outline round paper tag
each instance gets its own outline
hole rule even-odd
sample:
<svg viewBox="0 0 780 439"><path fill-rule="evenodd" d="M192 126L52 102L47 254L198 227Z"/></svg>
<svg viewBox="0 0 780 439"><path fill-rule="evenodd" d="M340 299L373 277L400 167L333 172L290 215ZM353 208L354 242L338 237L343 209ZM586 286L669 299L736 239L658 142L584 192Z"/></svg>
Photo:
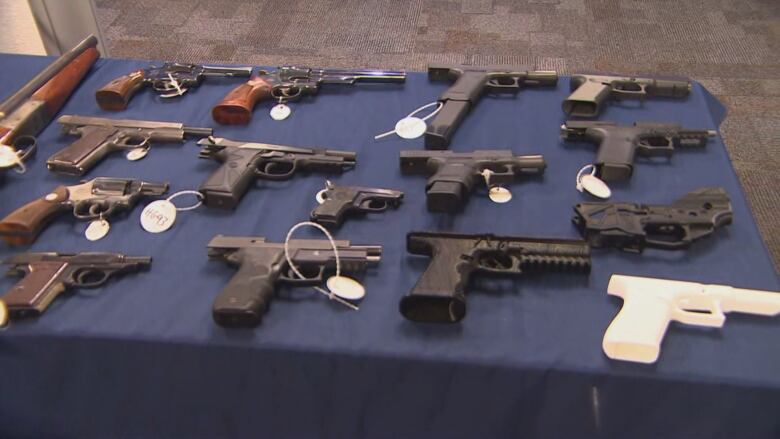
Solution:
<svg viewBox="0 0 780 439"><path fill-rule="evenodd" d="M491 201L501 204L510 201L512 198L512 193L507 189L501 186L492 186L489 190L489 197Z"/></svg>
<svg viewBox="0 0 780 439"><path fill-rule="evenodd" d="M357 300L362 299L365 295L365 289L360 283L353 279L345 276L333 276L327 279L326 284L328 288L334 295L347 300Z"/></svg>
<svg viewBox="0 0 780 439"><path fill-rule="evenodd" d="M138 147L140 148L135 148L131 150L126 154L126 158L131 161L135 161L139 160L143 158L147 155L149 151L149 147Z"/></svg>
<svg viewBox="0 0 780 439"><path fill-rule="evenodd" d="M20 163L20 160L16 150L6 145L0 145L0 169L9 168L16 166Z"/></svg>
<svg viewBox="0 0 780 439"><path fill-rule="evenodd" d="M277 104L270 110L270 114L271 118L278 121L283 120L290 116L291 112L290 107L284 104Z"/></svg>
<svg viewBox="0 0 780 439"><path fill-rule="evenodd" d="M423 135L427 129L427 125L422 119L415 117L407 117L398 121L395 127L395 131L399 137L406 139L414 139Z"/></svg>
<svg viewBox="0 0 780 439"><path fill-rule="evenodd" d="M107 235L110 229L110 223L104 219L99 219L91 222L88 226L85 231L85 235L87 239L91 241L95 241L100 239Z"/></svg>
<svg viewBox="0 0 780 439"><path fill-rule="evenodd" d="M8 310L6 305L1 299L0 302L0 328L4 328L8 323L9 319L8 318Z"/></svg>
<svg viewBox="0 0 780 439"><path fill-rule="evenodd" d="M170 201L164 200L157 200L147 205L143 210L141 214L140 220L142 228L151 233L161 233L171 228L175 221L177 212L175 207Z"/></svg>
<svg viewBox="0 0 780 439"><path fill-rule="evenodd" d="M586 174L581 177L579 182L583 189L592 195L596 197L604 199L608 199L611 195L611 191L607 184L603 181L597 177L591 174Z"/></svg>

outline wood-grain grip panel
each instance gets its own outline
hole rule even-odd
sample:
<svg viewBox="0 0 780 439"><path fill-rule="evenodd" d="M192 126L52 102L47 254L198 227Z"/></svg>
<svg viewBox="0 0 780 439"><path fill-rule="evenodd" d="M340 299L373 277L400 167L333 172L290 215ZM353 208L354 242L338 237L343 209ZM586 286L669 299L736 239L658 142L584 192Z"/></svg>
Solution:
<svg viewBox="0 0 780 439"><path fill-rule="evenodd" d="M218 104L213 108L212 113L213 119L220 124L229 125L243 125L248 124L252 116L252 112L254 107L258 102L271 97L272 85L260 77L254 77L246 83L239 86L233 90Z"/></svg>
<svg viewBox="0 0 780 439"><path fill-rule="evenodd" d="M115 79L98 89L96 93L96 100L101 109L108 111L120 111L125 109L133 95L142 87L144 79L144 70L139 70Z"/></svg>
<svg viewBox="0 0 780 439"><path fill-rule="evenodd" d="M9 214L0 223L0 234L9 245L24 245L33 242L45 225L61 211L65 208L64 202L68 199L69 194L66 186L59 186L51 193L39 199L33 201Z"/></svg>
<svg viewBox="0 0 780 439"><path fill-rule="evenodd" d="M32 99L37 100L45 101L49 119L53 118L68 98L76 88L99 56L99 52L94 47L86 50L71 62L32 95Z"/></svg>

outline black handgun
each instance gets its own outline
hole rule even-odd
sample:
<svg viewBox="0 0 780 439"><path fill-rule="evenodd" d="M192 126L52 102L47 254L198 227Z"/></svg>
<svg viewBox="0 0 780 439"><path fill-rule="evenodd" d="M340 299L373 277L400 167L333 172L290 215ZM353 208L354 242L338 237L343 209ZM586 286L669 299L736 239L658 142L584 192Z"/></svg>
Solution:
<svg viewBox="0 0 780 439"><path fill-rule="evenodd" d="M556 71L531 71L515 67L484 67L440 65L429 65L428 70L428 78L432 81L450 81L455 83L438 99L443 105L441 109L430 123L425 134L425 148L430 149L448 149L451 139L462 120L469 111L479 100L485 92L494 93L518 93L523 86L556 86L558 77Z"/></svg>
<svg viewBox="0 0 780 439"><path fill-rule="evenodd" d="M673 80L636 77L629 77L598 75L586 75L581 74L572 76L570 82L572 94L562 103L563 111L568 115L582 117L595 117L600 113L603 103L610 99L620 100L629 99L636 99L643 100L648 97L657 97L680 98L686 97L690 93L691 85L690 81L684 80Z"/></svg>
<svg viewBox="0 0 780 439"><path fill-rule="evenodd" d="M466 312L465 294L472 272L483 272L493 275L519 275L529 272L560 271L589 273L591 265L589 245L585 241L577 240L494 236L490 234L467 234L412 232L407 235L407 252L431 257L430 263L410 293L400 301L400 311L403 316L412 321L439 323L454 323L464 319Z"/></svg>
<svg viewBox="0 0 780 439"><path fill-rule="evenodd" d="M330 241L323 239L291 239L288 243L289 257L302 273L315 273L303 279L297 277L288 264L285 255L284 243L266 242L264 237L240 237L217 235L208 244L208 258L223 260L232 266L238 267L238 271L215 299L212 310L213 318L218 325L230 327L252 327L259 324L263 315L267 310L274 295L277 281L297 285L317 285L323 283L325 274L334 271L337 259ZM367 246L351 245L349 241L338 240L334 243L337 249L342 272L361 272L368 266L378 264L381 258L382 246Z"/></svg>
<svg viewBox="0 0 780 439"><path fill-rule="evenodd" d="M646 123L636 123L632 126L620 126L613 122L601 121L567 121L561 128L561 137L565 140L584 141L599 144L595 163L596 175L606 181L627 180L632 174L635 155L651 157L656 156L670 157L676 147L702 147L706 145L708 138L717 135L716 130L706 130L688 129L676 124Z"/></svg>
<svg viewBox="0 0 780 439"><path fill-rule="evenodd" d="M461 208L474 188L477 179L481 179L484 171L490 171L489 183L501 184L509 183L526 174L541 175L547 167L542 155L515 156L511 150L481 150L470 153L459 153L448 151L420 151L412 150L400 152L400 165L402 174L416 174L431 175L426 185L427 207L430 212L455 212Z"/></svg>
<svg viewBox="0 0 780 439"><path fill-rule="evenodd" d="M235 208L253 181L257 178L272 180L285 180L291 178L298 171L308 172L313 171L319 172L340 173L355 166L356 162L356 153L347 151L305 148L260 143L240 142L220 138L208 137L197 142L203 147L198 157L215 159L223 163L218 170L209 177L199 188L204 197L204 205L229 209Z"/></svg>
<svg viewBox="0 0 780 439"><path fill-rule="evenodd" d="M5 265L10 265L9 274L24 276L0 299L7 307L11 318L19 317L36 316L44 312L49 305L59 294L72 287L83 288L93 288L103 285L111 276L146 269L151 263L151 257L134 257L116 253L92 253L88 252L71 254L48 252L30 252L17 254L3 261Z"/></svg>
<svg viewBox="0 0 780 439"><path fill-rule="evenodd" d="M326 180L326 188L317 194L317 200L320 204L312 211L310 216L311 220L327 227L339 227L346 216L350 214L371 212L375 213L384 211L391 207L395 208L402 202L403 192L395 190L375 188L344 186L337 186Z"/></svg>
<svg viewBox="0 0 780 439"><path fill-rule="evenodd" d="M615 247L625 251L642 252L644 248L654 248L672 250L688 248L692 243L713 233L715 229L732 223L732 207L728 196L724 189L711 187L698 189L687 194L669 205L650 205L630 203L580 203L574 206L575 215L572 221L585 239L594 247Z"/></svg>

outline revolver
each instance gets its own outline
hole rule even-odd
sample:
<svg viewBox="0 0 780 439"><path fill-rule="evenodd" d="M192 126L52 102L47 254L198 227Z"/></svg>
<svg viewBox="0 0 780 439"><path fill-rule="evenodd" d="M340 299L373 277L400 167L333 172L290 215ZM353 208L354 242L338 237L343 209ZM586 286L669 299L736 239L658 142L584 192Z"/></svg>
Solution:
<svg viewBox="0 0 780 439"><path fill-rule="evenodd" d="M515 67L490 67L431 65L428 68L428 78L432 81L447 81L455 83L437 100L443 105L429 125L425 134L425 148L430 149L447 149L456 130L467 113L479 100L484 93L518 93L522 87L533 86L556 86L558 77L556 71L530 71Z"/></svg>
<svg viewBox="0 0 780 439"><path fill-rule="evenodd" d="M212 128L187 127L180 123L157 122L153 121L112 119L69 115L59 117L58 122L63 125L63 133L77 136L81 138L53 155L47 160L47 166L50 171L71 175L82 175L93 167L107 155L112 152L125 149L147 151L151 142L183 142L186 136L211 136Z"/></svg>
<svg viewBox="0 0 780 439"><path fill-rule="evenodd" d="M465 292L472 274L482 272L493 275L518 275L529 272L559 271L581 273L589 273L591 267L590 250L587 242L579 240L495 236L491 234L468 234L413 232L407 235L407 251L412 254L429 256L431 260L427 268L408 295L400 300L400 312L407 319L419 322L444 323L457 323L466 316Z"/></svg>
<svg viewBox="0 0 780 439"><path fill-rule="evenodd" d="M305 95L312 95L318 92L321 85L330 84L353 85L358 82L381 83L405 83L406 75L404 71L399 71L368 69L362 70L327 69L319 68L287 66L281 66L275 71L259 71L258 75L233 90L217 105L212 110L213 119L221 124L233 125L248 124L252 116L253 109L258 102L265 100L271 100L280 103L298 100Z"/></svg>
<svg viewBox="0 0 780 439"><path fill-rule="evenodd" d="M344 220L345 216L356 213L383 212L390 207L397 208L403 197L403 192L395 190L374 188L343 186L337 186L326 180L326 188L317 193L316 199L320 204L310 213L311 220L327 227L340 227Z"/></svg>
<svg viewBox="0 0 780 439"><path fill-rule="evenodd" d="M302 273L316 273L313 277L299 278L290 267L285 256L285 243L269 243L262 237L240 237L217 235L208 243L208 255L210 259L222 259L231 266L237 267L238 271L215 299L212 310L214 320L219 326L234 327L253 327L259 324L263 314L267 311L275 292L275 284L279 282L295 285L317 285L323 282L326 274L334 271L336 267L336 256L330 241L323 239L290 239L287 244L290 259ZM367 246L351 245L349 241L337 240L333 244L337 247L341 271L359 272L370 266L377 265L381 258L382 246Z"/></svg>
<svg viewBox="0 0 780 439"><path fill-rule="evenodd" d="M7 293L0 298L0 302L5 304L11 317L24 317L41 315L59 294L72 287L81 288L95 288L104 284L111 276L147 269L150 265L153 258L128 256L118 253L98 253L88 252L80 253L28 252L15 255L2 262L11 266L7 274L24 276Z"/></svg>
<svg viewBox="0 0 780 439"><path fill-rule="evenodd" d="M222 138L207 137L197 143L203 147L199 154L199 158L214 159L223 163L198 189L204 197L204 205L228 209L234 209L255 178L274 180L285 180L293 177L296 171L342 172L355 166L357 153L346 151L290 147L290 146L232 141Z"/></svg>
<svg viewBox="0 0 780 439"><path fill-rule="evenodd" d="M192 87L198 87L206 77L218 76L225 77L250 77L253 67L218 67L166 62L160 67L152 65L147 68L138 70L113 80L96 91L96 100L101 109L108 111L118 111L126 109L132 96L142 87L149 86L162 98L171 98L183 95Z"/></svg>
<svg viewBox="0 0 780 439"><path fill-rule="evenodd" d="M632 126L620 126L613 122L601 121L570 121L561 126L561 136L563 140L584 141L598 144L598 150L595 163L596 175L606 181L628 180L632 174L635 155L650 157L659 156L670 157L677 147L704 147L708 139L717 135L716 130L704 130L688 129L676 124L646 123L636 123Z"/></svg>
<svg viewBox="0 0 780 439"><path fill-rule="evenodd" d="M562 104L563 111L568 115L582 117L596 117L601 111L603 103L610 99L620 100L631 99L643 100L647 97L683 98L689 95L691 88L690 80L671 80L635 77L630 77L595 75L572 75L570 83L572 93Z"/></svg>
<svg viewBox="0 0 780 439"><path fill-rule="evenodd" d="M59 186L50 193L19 208L0 220L0 235L9 245L20 245L32 243L44 227L57 216L63 212L71 210L76 218L82 220L92 220L110 216L117 212L131 209L142 197L154 197L164 195L168 189L168 183L147 182L133 179L100 177L72 186Z"/></svg>
<svg viewBox="0 0 780 439"><path fill-rule="evenodd" d="M574 206L575 215L572 221L584 238L588 240L592 247L615 247L625 251L641 253L645 247L671 250L688 248L692 243L708 236L713 233L715 229L731 224L733 215L730 200L724 189L715 187L696 189L668 205L650 205L630 203L580 203Z"/></svg>
<svg viewBox="0 0 780 439"><path fill-rule="evenodd" d="M493 183L500 184L512 182L521 175L541 175L547 167L542 155L515 156L511 150L481 150L470 153L459 153L448 151L423 151L409 150L400 152L400 165L402 174L417 174L430 175L426 185L427 205L428 211L454 213L462 207L473 190L477 179L484 179L489 189Z"/></svg>

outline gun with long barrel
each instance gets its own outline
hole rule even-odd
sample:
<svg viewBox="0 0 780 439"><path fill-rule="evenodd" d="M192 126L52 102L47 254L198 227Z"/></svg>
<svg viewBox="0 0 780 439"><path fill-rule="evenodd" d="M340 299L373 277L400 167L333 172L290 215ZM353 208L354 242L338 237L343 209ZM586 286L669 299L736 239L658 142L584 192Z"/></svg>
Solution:
<svg viewBox="0 0 780 439"><path fill-rule="evenodd" d="M429 124L425 136L425 148L430 149L447 149L455 132L466 115L477 103L485 93L517 93L524 87L547 86L556 86L558 78L556 71L534 71L516 67L508 67L504 66L488 67L437 65L429 65L428 70L428 78L432 81L446 81L455 83L437 100L443 105L440 110Z"/></svg>
<svg viewBox="0 0 780 439"><path fill-rule="evenodd" d="M403 192L389 189L348 186L337 186L326 180L326 187L316 195L316 199L320 204L312 211L310 216L311 220L327 227L339 227L347 216L363 213L376 213L383 212L391 207L395 208L399 206L403 198Z"/></svg>
<svg viewBox="0 0 780 439"><path fill-rule="evenodd" d="M691 88L690 80L678 80L656 79L652 78L578 74L572 76L570 82L572 94L562 103L563 110L567 115L581 117L597 117L609 99L619 100L634 99L643 100L649 97L682 98L689 96Z"/></svg>
<svg viewBox="0 0 780 439"><path fill-rule="evenodd" d="M65 134L79 136L80 139L52 155L47 162L48 169L54 172L72 175L83 175L110 153L118 150L148 149L153 142L183 142L187 136L208 137L213 133L211 128L188 127L180 123L119 119L112 119L71 115L63 115L58 120Z"/></svg>
<svg viewBox="0 0 780 439"><path fill-rule="evenodd" d="M725 313L734 312L757 315L772 316L780 315L780 292L776 292L736 288L726 285L712 285L690 282L613 274L608 285L608 294L623 298L623 306L606 330L602 343L603 351L610 359L654 364L660 353L660 345L671 320L688 325L718 328L723 327L726 319Z"/></svg>
<svg viewBox="0 0 780 439"><path fill-rule="evenodd" d="M712 234L715 230L731 223L733 217L731 204L727 193L721 188L701 188L687 194L669 205L651 205L631 203L580 203L574 206L575 215L572 220L575 226L592 247L615 247L625 251L642 252L644 248L655 248L667 250L687 249L691 244Z"/></svg>
<svg viewBox="0 0 780 439"><path fill-rule="evenodd" d="M404 83L407 74L403 71L368 69L351 70L345 69L332 69L290 66L282 66L273 71L260 71L258 75L233 90L217 105L212 110L213 119L221 124L233 125L248 124L251 119L254 107L261 101L289 102L298 100L307 95L315 95L319 90L321 85L331 84L344 85L353 85L364 82L369 83Z"/></svg>
<svg viewBox="0 0 780 439"><path fill-rule="evenodd" d="M472 274L483 273L490 275L521 275L525 273L555 271L589 273L591 267L590 250L587 242L578 240L497 236L489 234L463 234L412 232L407 235L407 251L412 254L429 256L432 260L409 294L400 300L400 313L411 321L438 323L457 323L466 316L466 291Z"/></svg>
<svg viewBox="0 0 780 439"><path fill-rule="evenodd" d="M561 137L565 140L590 142L598 145L597 157L594 164L597 176L606 181L628 180L633 172L633 163L636 155L647 157L670 157L677 147L701 148L705 146L709 138L717 135L716 130L687 129L677 124L649 123L636 123L632 126L620 126L613 122L603 121L570 121L561 126Z"/></svg>
<svg viewBox="0 0 780 439"><path fill-rule="evenodd" d="M29 252L15 255L3 261L3 264L10 265L9 274L24 276L6 294L0 297L0 301L6 305L11 318L18 318L41 315L54 299L69 288L96 288L106 283L111 277L148 268L153 258L128 256L118 253L81 253Z"/></svg>
<svg viewBox="0 0 780 439"><path fill-rule="evenodd" d="M168 191L168 183L149 182L133 179L100 177L76 185L68 186L59 186L50 193L19 208L0 220L0 235L9 245L20 245L32 243L45 226L58 215L71 210L78 220L92 220L108 217L116 213L130 209L143 197L159 197Z"/></svg>
<svg viewBox="0 0 780 439"><path fill-rule="evenodd" d="M200 153L199 158L214 159L223 163L198 189L204 197L204 205L228 209L234 209L253 181L257 178L272 180L284 180L292 178L297 171L314 172L340 173L355 166L356 162L356 153L347 151L295 147L280 145L232 141L222 138L207 137L197 143L203 147Z"/></svg>
<svg viewBox="0 0 780 439"><path fill-rule="evenodd" d="M90 36L64 54L43 70L15 93L0 104L0 170L19 166L22 173L24 169L23 161L35 153L37 146L35 136L47 126L84 77L99 56L96 46L98 41L94 36Z"/></svg>
<svg viewBox="0 0 780 439"><path fill-rule="evenodd" d="M118 111L126 109L133 95L143 87L150 86L162 98L173 98L183 95L191 88L199 86L206 77L250 77L253 67L221 67L167 62L160 66L152 66L132 72L127 75L114 79L96 91L96 100L101 109L108 111Z"/></svg>
<svg viewBox="0 0 780 439"><path fill-rule="evenodd" d="M430 176L426 185L427 207L430 212L457 212L465 203L479 180L485 181L487 185L511 183L523 175L542 175L547 166L542 155L515 156L511 150L480 150L469 153L459 153L448 151L422 151L410 150L400 152L400 165L402 174L421 174Z"/></svg>
<svg viewBox="0 0 780 439"><path fill-rule="evenodd" d="M212 310L215 322L221 326L236 327L252 327L259 324L263 314L267 311L274 296L277 283L284 283L296 286L311 285L318 285L324 282L326 274L334 272L336 265L336 256L330 241L323 239L290 239L287 244L291 262L303 273L317 273L313 277L299 278L291 269L285 257L285 244L268 242L262 237L239 237L216 235L208 245L208 258L223 260L230 265L238 268L238 271L218 295L214 302ZM360 273L367 267L378 264L381 258L382 247L375 245L353 245L344 240L335 240L341 272Z"/></svg>

